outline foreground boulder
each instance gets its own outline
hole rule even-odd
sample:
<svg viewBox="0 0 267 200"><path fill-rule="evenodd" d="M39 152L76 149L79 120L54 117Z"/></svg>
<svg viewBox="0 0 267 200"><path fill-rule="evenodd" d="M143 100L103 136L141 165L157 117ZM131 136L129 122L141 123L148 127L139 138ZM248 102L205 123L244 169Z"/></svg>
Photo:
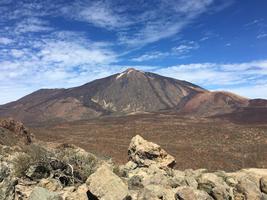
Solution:
<svg viewBox="0 0 267 200"><path fill-rule="evenodd" d="M175 160L173 156L170 155L158 145L154 143L150 142L149 142L144 139L139 135L136 135L136 136L132 138L128 151L129 160L137 164L138 167L147 167L153 164L157 164L160 168L164 168L168 167L172 168L175 164Z"/></svg>
<svg viewBox="0 0 267 200"><path fill-rule="evenodd" d="M126 200L128 196L128 190L127 186L118 176L114 174L108 165L105 164L98 168L96 172L90 176L86 182L88 186L89 190L89 194L92 198L93 200L93 197L102 200Z"/></svg>

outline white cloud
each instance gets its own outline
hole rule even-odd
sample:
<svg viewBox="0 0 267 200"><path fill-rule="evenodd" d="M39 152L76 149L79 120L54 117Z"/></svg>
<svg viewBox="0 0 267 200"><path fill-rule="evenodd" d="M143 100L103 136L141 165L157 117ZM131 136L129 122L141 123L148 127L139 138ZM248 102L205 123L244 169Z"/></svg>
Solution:
<svg viewBox="0 0 267 200"><path fill-rule="evenodd" d="M0 67L1 71L0 76L1 81L0 85L1 91L6 91L10 88L10 92L5 92L5 97L0 97L0 103L5 103L9 99L14 100L30 92L32 92L40 88L70 87L79 85L105 74L104 71L113 72L113 69L106 67L117 61L118 54L111 50L109 43L99 42L94 42L86 38L83 34L79 34L72 32L57 32L52 34L43 36L38 38L32 37L28 37L26 41L23 35L16 38L14 48L7 47L0 51L0 57L1 55Z"/></svg>
<svg viewBox="0 0 267 200"><path fill-rule="evenodd" d="M264 33L257 35L257 39L262 39L267 37L267 33Z"/></svg>
<svg viewBox="0 0 267 200"><path fill-rule="evenodd" d="M192 51L197 49L200 47L199 44L193 41L183 41L177 46L172 48L171 51L167 52L154 51L146 53L138 57L133 58L130 60L137 62L141 62L150 60L154 60L159 59L170 56L174 56L180 58L180 59L190 56L186 54L188 54Z"/></svg>
<svg viewBox="0 0 267 200"><path fill-rule="evenodd" d="M259 82L267 79L267 60L260 61L256 61L244 63L232 63L228 64L214 63L201 63L181 65L173 66L154 70L154 72L167 76L172 77L183 80L189 81L207 88L223 89L233 91L231 92L236 92L241 95L255 98L260 97L265 98L267 93L266 81L263 83Z"/></svg>
<svg viewBox="0 0 267 200"><path fill-rule="evenodd" d="M52 31L53 29L48 22L35 17L31 17L24 19L17 23L15 30L15 32L19 34L29 32L43 32Z"/></svg>
<svg viewBox="0 0 267 200"><path fill-rule="evenodd" d="M47 40L49 41L45 41L45 43L42 47L41 51L37 54L41 59L40 60L41 62L50 63L57 63L67 67L68 66L77 66L85 64L91 64L89 65L98 64L102 64L111 63L115 61L116 57L115 53L114 53L109 50L105 49L97 48L92 44L83 45L70 41L59 41Z"/></svg>
<svg viewBox="0 0 267 200"><path fill-rule="evenodd" d="M12 39L5 37L0 37L0 44L5 45L6 45L10 44L14 42Z"/></svg>
<svg viewBox="0 0 267 200"><path fill-rule="evenodd" d="M87 2L86 3L82 2L77 2L73 5L65 7L62 9L63 13L67 15L68 16L74 9L74 11L73 15L69 15L78 20L79 20L88 22L96 26L107 28L111 28L112 29L129 25L129 23L125 16L120 15L120 16L114 12L111 6L106 2L102 1L92 2Z"/></svg>
<svg viewBox="0 0 267 200"><path fill-rule="evenodd" d="M199 44L193 41L188 41L190 42L185 42L185 43L173 48L172 51L177 54L179 55L189 53L190 51L198 49L201 46L197 45Z"/></svg>
<svg viewBox="0 0 267 200"><path fill-rule="evenodd" d="M118 39L121 45L138 46L143 46L174 35L178 33L201 14L207 12L214 2L214 0L157 0L152 3L139 0L129 2L125 5L120 1L106 1L102 0L98 1L90 1L80 0L61 8L62 12L65 17L83 21L93 25L111 30L115 30L118 35ZM212 9L216 9L213 6Z"/></svg>
<svg viewBox="0 0 267 200"><path fill-rule="evenodd" d="M130 60L137 62L141 62L149 60L158 59L169 55L169 53L165 52L153 51L155 52L150 52L142 55L138 57L136 57Z"/></svg>
<svg viewBox="0 0 267 200"><path fill-rule="evenodd" d="M208 36L205 36L203 37L198 41L203 42L210 39Z"/></svg>
<svg viewBox="0 0 267 200"><path fill-rule="evenodd" d="M234 93L238 94L245 97L252 98L262 98L267 99L267 83L265 84L259 84L248 86L241 86L233 88L218 88L218 90L229 90Z"/></svg>

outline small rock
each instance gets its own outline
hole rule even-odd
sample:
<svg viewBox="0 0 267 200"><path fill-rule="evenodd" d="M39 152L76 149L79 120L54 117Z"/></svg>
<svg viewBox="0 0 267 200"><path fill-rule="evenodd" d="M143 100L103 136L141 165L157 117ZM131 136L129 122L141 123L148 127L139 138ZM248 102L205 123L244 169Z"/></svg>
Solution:
<svg viewBox="0 0 267 200"><path fill-rule="evenodd" d="M43 163L38 163L40 164L31 165L27 171L26 172L26 176L32 180L36 180L44 178L48 178L50 175L50 170L48 166L47 166Z"/></svg>
<svg viewBox="0 0 267 200"><path fill-rule="evenodd" d="M138 195L138 200L161 200L159 199L166 200L174 200L175 194L174 190L173 190L170 188L165 187L161 185L146 185L144 189L142 189Z"/></svg>
<svg viewBox="0 0 267 200"><path fill-rule="evenodd" d="M129 190L136 190L140 189L144 187L142 183L142 177L137 175L133 176L128 180L128 186Z"/></svg>
<svg viewBox="0 0 267 200"><path fill-rule="evenodd" d="M177 191L175 195L175 200L213 200L213 198L208 195L205 191L197 190L196 189L191 187L186 187L185 186L177 188Z"/></svg>
<svg viewBox="0 0 267 200"><path fill-rule="evenodd" d="M88 193L88 188L86 184L82 184L84 185L79 186L77 190L72 192L68 192L67 194L64 194L65 200L88 200L87 191Z"/></svg>
<svg viewBox="0 0 267 200"><path fill-rule="evenodd" d="M63 200L63 199L59 194L52 192L49 191L43 188L39 187L35 187L31 194L30 195L29 200Z"/></svg>
<svg viewBox="0 0 267 200"><path fill-rule="evenodd" d="M39 184L38 182L38 186L39 186L46 189L50 191L57 191L63 188L62 187L62 186L58 180L49 178L48 179L44 179L40 180Z"/></svg>

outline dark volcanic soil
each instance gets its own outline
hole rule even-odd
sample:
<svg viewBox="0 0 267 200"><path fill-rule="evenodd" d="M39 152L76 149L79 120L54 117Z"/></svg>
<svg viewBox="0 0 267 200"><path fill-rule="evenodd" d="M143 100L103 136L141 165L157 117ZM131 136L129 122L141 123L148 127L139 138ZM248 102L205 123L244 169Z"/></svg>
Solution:
<svg viewBox="0 0 267 200"><path fill-rule="evenodd" d="M164 148L171 154L176 157L178 169L197 168L206 168L212 170L222 169L229 171L251 167L262 167L267 168L267 124L255 125L242 125L216 119L187 119L173 115L166 115L160 114L154 115L150 114L148 115L137 115L122 117L104 118L95 120L79 121L54 125L36 126L32 127L32 129L38 139L50 142L73 143L81 147L98 155L106 157L112 157L116 162L123 163L127 161L127 149L131 138L137 134L143 135L143 137L160 145Z"/></svg>

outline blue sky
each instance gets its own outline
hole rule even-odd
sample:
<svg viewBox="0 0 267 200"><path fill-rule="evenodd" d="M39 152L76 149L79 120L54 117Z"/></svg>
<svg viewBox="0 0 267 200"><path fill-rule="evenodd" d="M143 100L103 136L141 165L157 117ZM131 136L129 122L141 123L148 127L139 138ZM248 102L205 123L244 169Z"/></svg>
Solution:
<svg viewBox="0 0 267 200"><path fill-rule="evenodd" d="M119 0L72 0L0 0L0 89L1 93L0 104L15 100L40 88L59 88L77 86L95 79L107 76L132 67L142 70L154 72L163 75L189 81L211 90L227 90L251 98L267 98L267 0L136 0L131 1Z"/></svg>

